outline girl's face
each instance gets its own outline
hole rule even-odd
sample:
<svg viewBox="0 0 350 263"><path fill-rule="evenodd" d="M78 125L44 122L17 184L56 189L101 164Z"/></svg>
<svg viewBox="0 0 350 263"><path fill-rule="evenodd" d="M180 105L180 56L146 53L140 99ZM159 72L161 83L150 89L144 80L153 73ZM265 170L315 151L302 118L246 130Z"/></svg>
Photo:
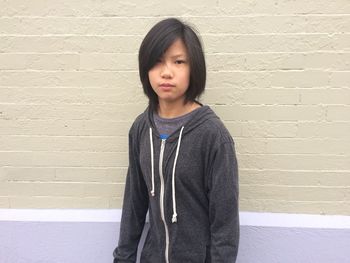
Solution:
<svg viewBox="0 0 350 263"><path fill-rule="evenodd" d="M153 68L150 69L148 73L150 83L153 89L158 96L159 102L160 104L167 103L174 103L183 102L185 99L185 94L188 88L190 79L190 68L188 58L187 50L182 40L178 38L166 51Z"/></svg>

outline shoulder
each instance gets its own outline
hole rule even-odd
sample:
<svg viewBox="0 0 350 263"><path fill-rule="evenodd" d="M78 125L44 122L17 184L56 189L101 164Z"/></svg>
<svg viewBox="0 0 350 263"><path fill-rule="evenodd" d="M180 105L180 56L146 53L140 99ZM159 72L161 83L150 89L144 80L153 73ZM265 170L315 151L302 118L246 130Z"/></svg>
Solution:
<svg viewBox="0 0 350 263"><path fill-rule="evenodd" d="M140 135L140 133L144 130L147 125L148 127L147 122L148 108L146 108L146 110L137 116L133 122L129 130L129 136L134 137Z"/></svg>
<svg viewBox="0 0 350 263"><path fill-rule="evenodd" d="M229 143L233 143L233 138L229 131L222 120L220 118L210 107L211 113L211 115L204 124L204 127L208 135L216 140L218 144Z"/></svg>

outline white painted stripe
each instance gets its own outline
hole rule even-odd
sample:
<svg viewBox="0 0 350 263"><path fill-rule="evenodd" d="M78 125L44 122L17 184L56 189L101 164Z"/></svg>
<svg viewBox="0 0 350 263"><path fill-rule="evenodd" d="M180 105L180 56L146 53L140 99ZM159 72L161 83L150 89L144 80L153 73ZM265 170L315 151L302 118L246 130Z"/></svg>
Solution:
<svg viewBox="0 0 350 263"><path fill-rule="evenodd" d="M121 222L121 209L0 209L0 221L23 221L46 222Z"/></svg>
<svg viewBox="0 0 350 263"><path fill-rule="evenodd" d="M251 226L274 227L280 227L303 228L315 228L338 229L350 229L350 216L332 215L322 215L300 214L273 213L272 213L241 212L240 217L241 225Z"/></svg>
<svg viewBox="0 0 350 263"><path fill-rule="evenodd" d="M121 218L121 209L0 209L0 221L11 221L34 222L120 222ZM241 226L281 227L296 228L315 228L338 229L350 229L350 216L332 215L319 215L297 214L275 213L242 212L240 213L240 222Z"/></svg>

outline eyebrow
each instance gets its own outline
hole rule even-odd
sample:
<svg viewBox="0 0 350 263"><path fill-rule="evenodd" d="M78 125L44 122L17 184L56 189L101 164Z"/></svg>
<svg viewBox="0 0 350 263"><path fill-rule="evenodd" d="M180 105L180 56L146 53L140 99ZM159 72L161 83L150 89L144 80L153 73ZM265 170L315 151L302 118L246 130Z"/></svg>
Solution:
<svg viewBox="0 0 350 263"><path fill-rule="evenodd" d="M182 54L177 54L170 57L172 58L183 57L187 57L186 54L184 54L180 53Z"/></svg>

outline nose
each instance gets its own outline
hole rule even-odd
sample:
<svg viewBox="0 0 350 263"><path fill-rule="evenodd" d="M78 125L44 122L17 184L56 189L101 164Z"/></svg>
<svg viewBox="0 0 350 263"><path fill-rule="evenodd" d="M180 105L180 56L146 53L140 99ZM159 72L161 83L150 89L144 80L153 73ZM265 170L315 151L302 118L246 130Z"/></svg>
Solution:
<svg viewBox="0 0 350 263"><path fill-rule="evenodd" d="M172 72L168 64L167 63L163 63L161 70L161 77L164 78L171 78L172 76Z"/></svg>

